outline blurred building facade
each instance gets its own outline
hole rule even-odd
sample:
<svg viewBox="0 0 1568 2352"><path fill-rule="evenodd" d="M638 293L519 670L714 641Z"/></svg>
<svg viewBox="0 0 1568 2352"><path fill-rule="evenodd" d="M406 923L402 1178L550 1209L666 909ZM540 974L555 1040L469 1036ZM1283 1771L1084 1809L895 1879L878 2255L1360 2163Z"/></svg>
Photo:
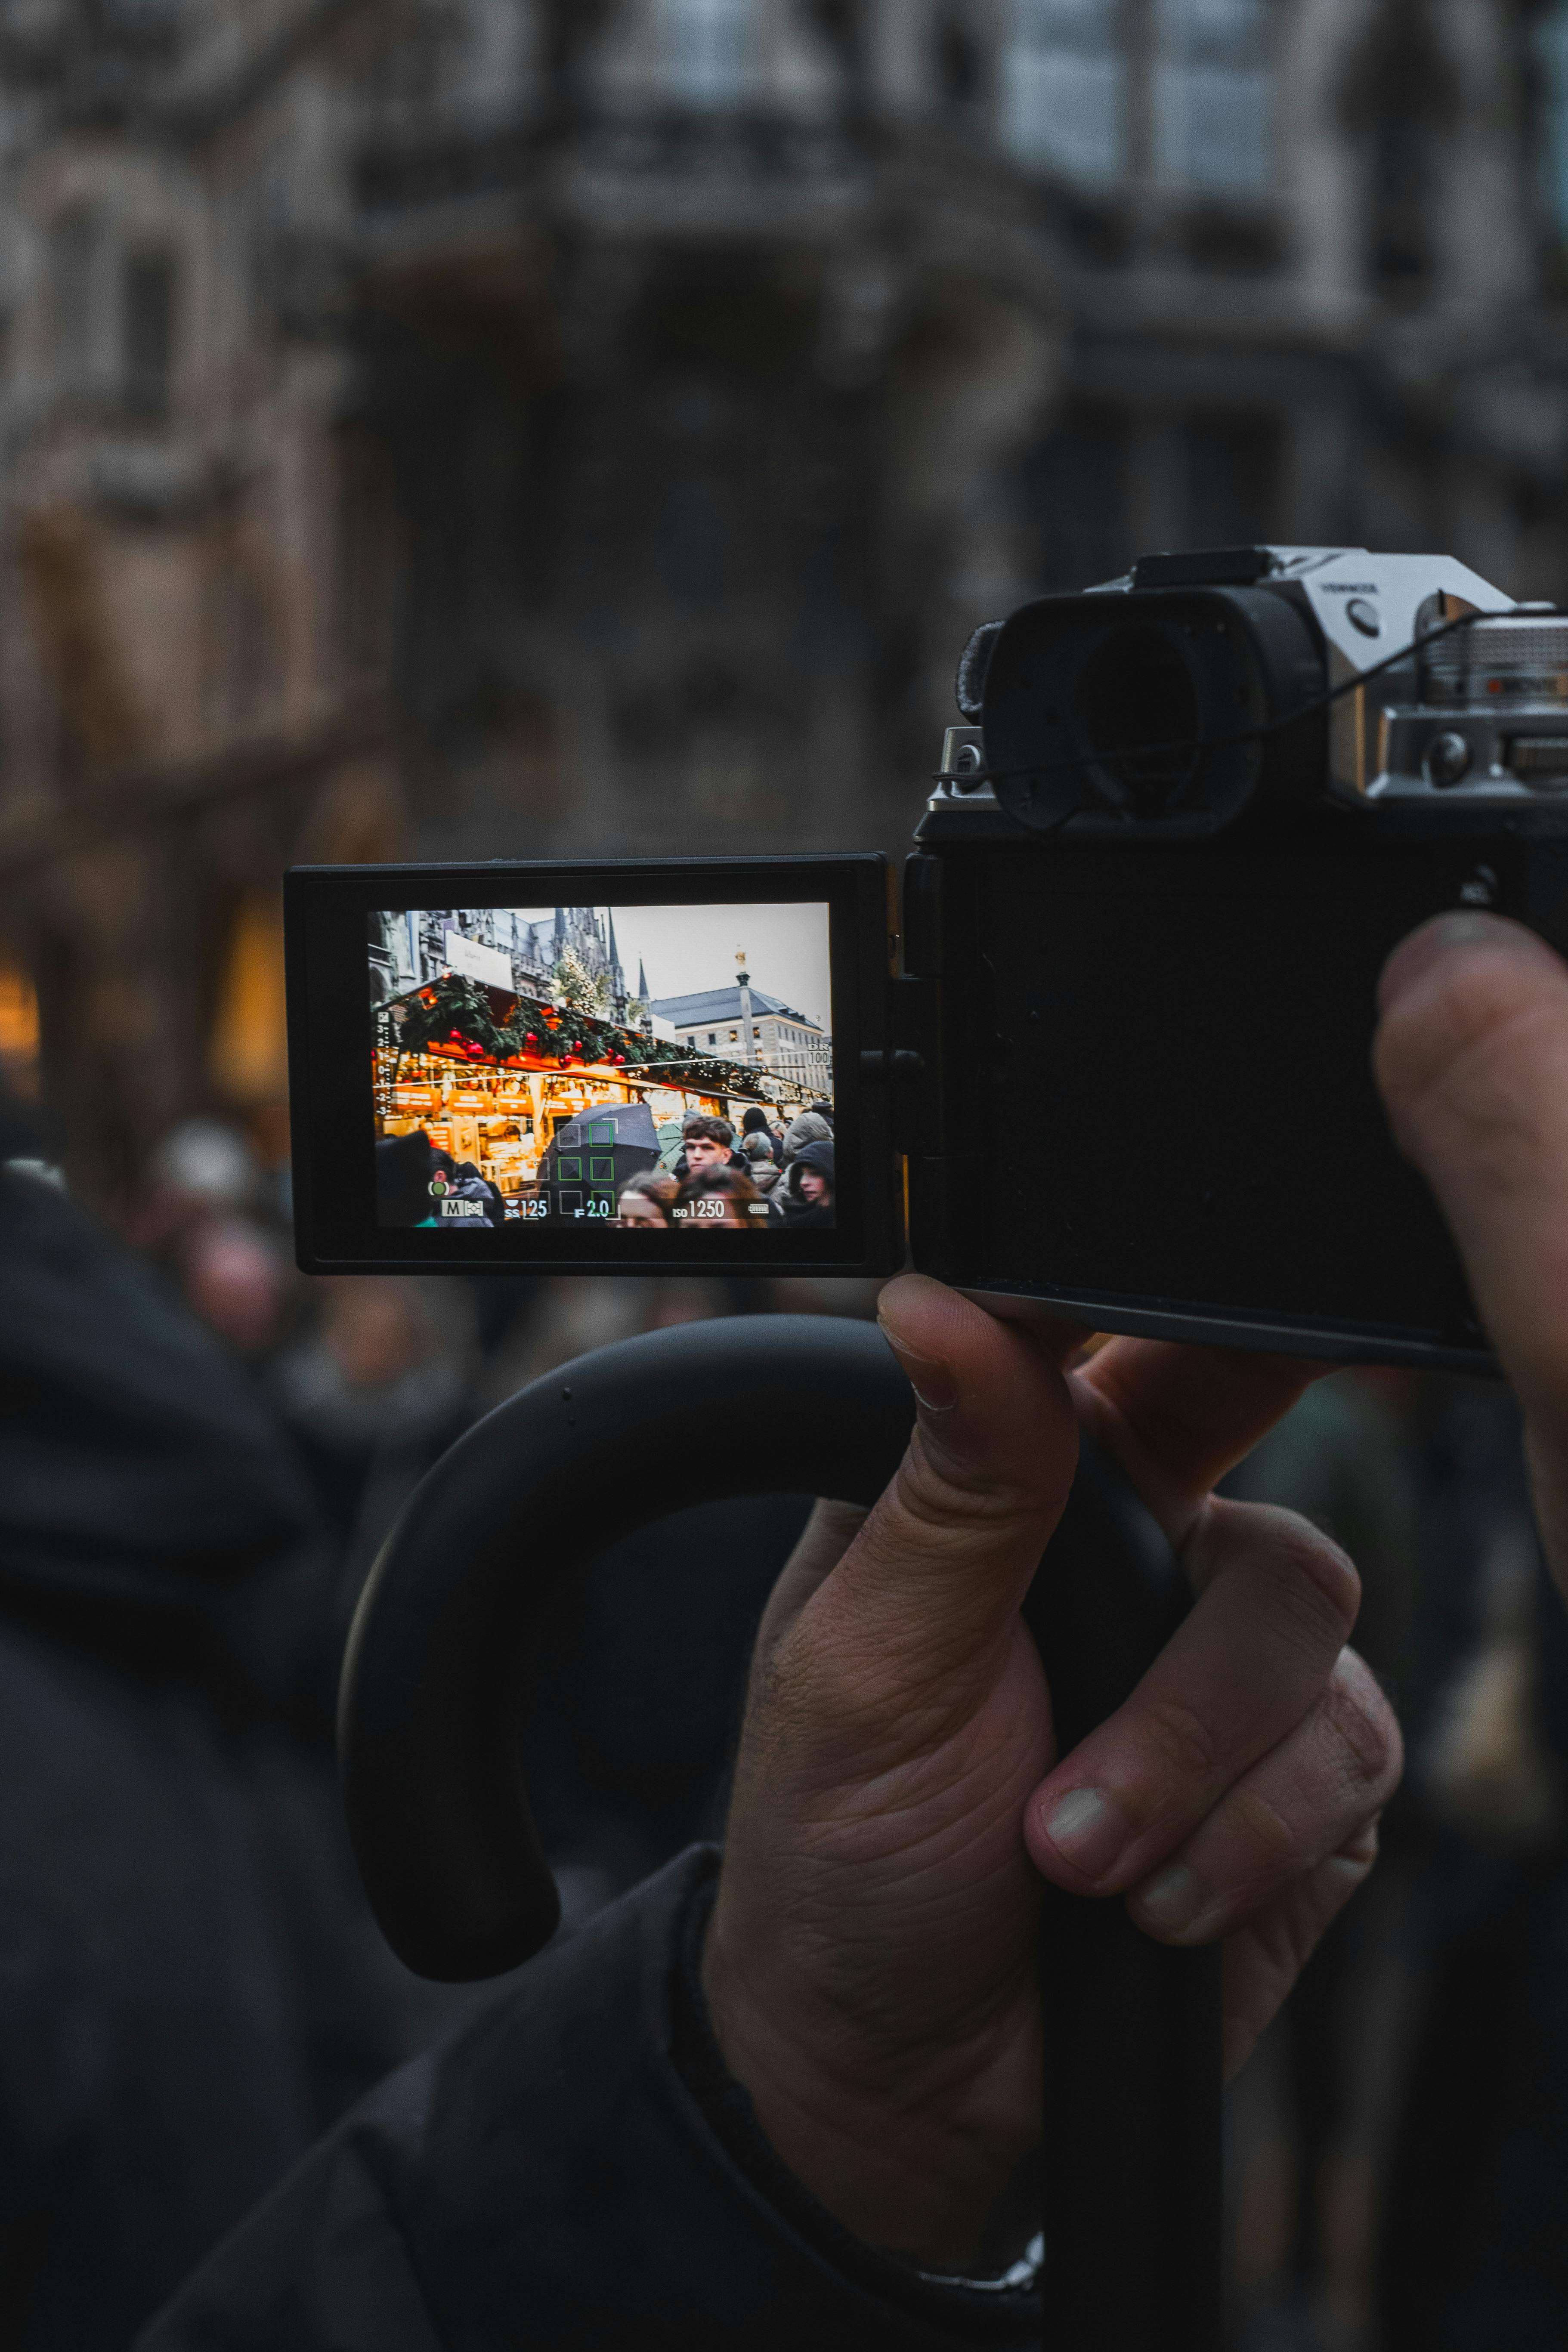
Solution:
<svg viewBox="0 0 1568 2352"><path fill-rule="evenodd" d="M1568 317L1559 256L1568 215L1568 7L1461 0L0 0L0 994L38 1008L45 1080L79 1179L112 1192L174 1117L228 1107L274 1139L282 1085L277 877L289 860L900 845L919 807L968 629L1032 590L1080 586L1153 547L1268 538L1449 549L1517 594L1568 595Z"/></svg>

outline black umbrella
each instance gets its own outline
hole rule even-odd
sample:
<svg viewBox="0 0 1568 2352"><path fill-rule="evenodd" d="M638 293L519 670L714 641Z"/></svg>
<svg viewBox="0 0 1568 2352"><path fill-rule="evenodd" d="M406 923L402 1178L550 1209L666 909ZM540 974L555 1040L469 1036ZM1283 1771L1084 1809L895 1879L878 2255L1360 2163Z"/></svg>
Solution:
<svg viewBox="0 0 1568 2352"><path fill-rule="evenodd" d="M591 1107L560 1126L542 1156L539 1170L540 1187L552 1215L614 1217L619 1189L629 1177L655 1167L660 1152L652 1115L645 1100L629 1103L611 1102Z"/></svg>

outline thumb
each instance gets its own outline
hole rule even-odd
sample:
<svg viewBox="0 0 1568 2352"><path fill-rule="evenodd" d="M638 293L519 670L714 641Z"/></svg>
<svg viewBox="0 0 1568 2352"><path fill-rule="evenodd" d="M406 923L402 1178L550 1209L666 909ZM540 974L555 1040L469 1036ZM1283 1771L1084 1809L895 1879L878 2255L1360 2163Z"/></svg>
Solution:
<svg viewBox="0 0 1568 2352"><path fill-rule="evenodd" d="M1430 1181L1463 1257L1479 1308L1530 1422L1543 1518L1560 1518L1555 1504L1568 1463L1568 965L1536 935L1517 923L1478 913L1445 916L1421 928L1398 948L1383 972L1373 1067L1397 1142Z"/></svg>
<svg viewBox="0 0 1568 2352"><path fill-rule="evenodd" d="M964 1719L999 1671L1016 1636L1017 1609L1067 1500L1077 1460L1077 1422L1063 1376L1028 1338L929 1277L900 1276L880 1296L879 1322L916 1392L918 1423L898 1472L842 1559L809 1602L801 1621L836 1655L862 1707L896 1705L912 1735L939 1737L943 1724Z"/></svg>

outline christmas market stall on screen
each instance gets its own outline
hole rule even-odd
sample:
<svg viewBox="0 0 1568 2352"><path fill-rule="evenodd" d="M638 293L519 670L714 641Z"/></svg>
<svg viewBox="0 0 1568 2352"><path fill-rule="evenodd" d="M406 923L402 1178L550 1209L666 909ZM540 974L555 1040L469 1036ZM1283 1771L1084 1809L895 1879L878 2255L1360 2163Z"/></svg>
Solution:
<svg viewBox="0 0 1568 2352"><path fill-rule="evenodd" d="M739 1134L747 1108L755 1104L776 1129L832 1092L827 906L797 904L379 911L368 918L375 1131L379 1146L410 1138L403 1154L377 1152L382 1223L451 1223L581 1217L616 1220L620 1192L633 1172L677 1171L685 1123L695 1114L723 1119ZM382 1166L427 1145L433 1158L398 1206Z"/></svg>

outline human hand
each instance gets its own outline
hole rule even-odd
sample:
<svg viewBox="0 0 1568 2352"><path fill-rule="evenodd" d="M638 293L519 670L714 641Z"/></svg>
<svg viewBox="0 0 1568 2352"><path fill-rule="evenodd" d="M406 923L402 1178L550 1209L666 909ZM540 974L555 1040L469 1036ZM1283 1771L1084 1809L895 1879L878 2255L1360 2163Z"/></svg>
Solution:
<svg viewBox="0 0 1568 2352"><path fill-rule="evenodd" d="M1412 934L1392 955L1382 977L1373 1066L1396 1139L1430 1183L1464 1258L1477 1307L1521 1402L1538 1522L1552 1574L1568 1599L1568 965L1531 930L1495 915L1464 912L1438 918Z"/></svg>
<svg viewBox="0 0 1568 2352"><path fill-rule="evenodd" d="M1226 2064L1238 2065L1330 1920L1372 1866L1377 1818L1401 1767L1397 1727L1372 1675L1345 1645L1360 1597L1356 1572L1333 1545L1291 1514L1215 1500L1212 1485L1296 1398L1313 1367L1119 1339L1068 1379L1060 1368L1084 1335L1002 1323L924 1276L903 1276L882 1293L881 1321L921 1401L901 1469L869 1516L821 1505L773 1595L759 1637L704 1973L710 2014L725 2058L785 2163L858 2236L938 2270L973 2261L1041 2131L1036 1942L1040 1872L1071 1892L1127 1898L1137 1923L1163 1941L1226 1939ZM1056 1758L1046 1676L1018 1609L1072 1482L1080 1419L1121 1463L1184 1557L1199 1593L1193 1611L1125 1706L1064 1759Z"/></svg>

